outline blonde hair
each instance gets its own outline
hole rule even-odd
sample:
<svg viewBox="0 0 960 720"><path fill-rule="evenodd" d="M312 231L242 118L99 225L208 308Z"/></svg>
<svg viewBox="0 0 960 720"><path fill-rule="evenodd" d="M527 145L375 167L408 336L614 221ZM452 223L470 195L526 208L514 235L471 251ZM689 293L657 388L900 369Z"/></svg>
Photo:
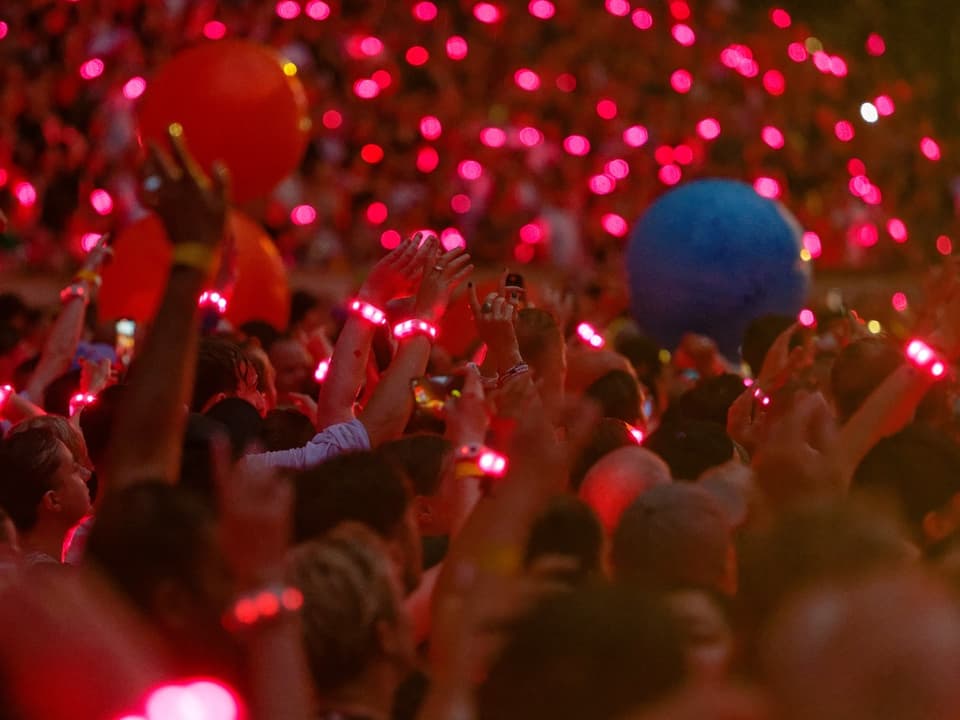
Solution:
<svg viewBox="0 0 960 720"><path fill-rule="evenodd" d="M302 618L304 645L315 687L320 691L339 688L356 678L380 652L377 623L382 620L393 622L398 616L400 599L390 575L390 564L382 543L374 533L364 526L354 523L339 525L321 540L302 545L292 550L288 575L291 582L301 589L304 599Z"/></svg>

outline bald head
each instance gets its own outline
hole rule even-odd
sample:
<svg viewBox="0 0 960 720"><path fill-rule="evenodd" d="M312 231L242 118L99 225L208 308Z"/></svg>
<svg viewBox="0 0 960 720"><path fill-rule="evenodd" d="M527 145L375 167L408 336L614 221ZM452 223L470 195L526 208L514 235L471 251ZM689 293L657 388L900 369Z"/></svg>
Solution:
<svg viewBox="0 0 960 720"><path fill-rule="evenodd" d="M596 512L605 530L609 535L615 529L624 510L645 491L652 487L671 482L670 471L665 462L655 454L643 448L633 446L618 449L606 455L589 470L580 489L579 497Z"/></svg>
<svg viewBox="0 0 960 720"><path fill-rule="evenodd" d="M761 647L762 663L774 704L774 716L787 720L895 718L899 720L954 718L960 702L960 614L946 589L920 574L909 573L877 578L844 587L824 587L804 595L783 609L772 625Z"/></svg>

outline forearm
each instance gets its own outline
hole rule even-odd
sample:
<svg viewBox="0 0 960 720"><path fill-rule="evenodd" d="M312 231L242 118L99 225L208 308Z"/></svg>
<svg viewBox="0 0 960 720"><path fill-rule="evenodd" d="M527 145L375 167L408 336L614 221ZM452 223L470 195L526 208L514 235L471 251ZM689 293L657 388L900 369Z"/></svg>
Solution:
<svg viewBox="0 0 960 720"><path fill-rule="evenodd" d="M13 392L7 399L3 406L3 418L15 424L36 417L42 416L46 414L43 409L18 395Z"/></svg>
<svg viewBox="0 0 960 720"><path fill-rule="evenodd" d="M144 479L160 480L174 484L178 478L182 447L182 440L187 418L186 410L192 390L198 340L198 315L197 300L205 278L199 270L176 266L171 272L157 315L140 353L131 370L128 394L119 410L109 454L107 487L113 489Z"/></svg>
<svg viewBox="0 0 960 720"><path fill-rule="evenodd" d="M880 384L842 428L838 444L839 462L848 487L853 474L864 457L880 440L899 431L912 420L919 404L933 383L933 379L926 373L905 364L890 375Z"/></svg>
<svg viewBox="0 0 960 720"><path fill-rule="evenodd" d="M364 380L371 346L375 331L375 327L362 319L351 314L348 318L334 348L327 377L320 389L318 399L317 422L319 428L354 419L353 408L354 401Z"/></svg>
<svg viewBox="0 0 960 720"><path fill-rule="evenodd" d="M304 655L302 636L299 619L291 617L263 627L253 629L246 639L248 674L250 682L251 720L308 720L312 717L309 673Z"/></svg>
<svg viewBox="0 0 960 720"><path fill-rule="evenodd" d="M73 297L65 303L53 326L41 354L39 363L25 389L31 398L42 399L48 385L58 377L67 371L74 356L82 333L86 309L86 300L80 297Z"/></svg>
<svg viewBox="0 0 960 720"><path fill-rule="evenodd" d="M398 353L382 378L369 402L361 415L360 420L366 429L369 437L371 446L375 448L384 441L397 437L401 434L409 419L413 406L413 400L410 386L411 380L424 374L429 360L431 344L426 337L418 335L402 341Z"/></svg>

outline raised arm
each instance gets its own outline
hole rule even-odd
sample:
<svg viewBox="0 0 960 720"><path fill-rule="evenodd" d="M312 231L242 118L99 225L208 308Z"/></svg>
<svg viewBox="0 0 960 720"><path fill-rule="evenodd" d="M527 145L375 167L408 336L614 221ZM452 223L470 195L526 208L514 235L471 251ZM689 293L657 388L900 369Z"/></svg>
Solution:
<svg viewBox="0 0 960 720"><path fill-rule="evenodd" d="M354 403L365 376L370 350L376 327L357 313L350 312L334 348L328 373L319 393L316 423L319 429L354 419ZM358 293L358 299L381 309L393 298L412 290L420 275L429 246L418 246L422 235L418 233L403 242L375 265Z"/></svg>
<svg viewBox="0 0 960 720"><path fill-rule="evenodd" d="M53 381L68 370L77 350L83 330L87 306L99 286L101 266L111 253L104 237L89 254L82 268L71 284L61 292L62 308L53 326L42 351L38 365L24 389L31 402L42 406L46 389Z"/></svg>
<svg viewBox="0 0 960 720"><path fill-rule="evenodd" d="M107 489L114 489L146 479L175 482L179 475L182 440L195 371L199 315L197 299L214 265L224 230L227 206L226 170L218 164L212 183L192 160L176 127L172 126L170 136L175 158L171 161L156 147L151 148L150 170L144 185L149 191L147 200L161 218L173 248L174 260L157 314L131 370L128 393L118 412L106 470Z"/></svg>
<svg viewBox="0 0 960 720"><path fill-rule="evenodd" d="M421 333L415 333L401 340L399 350L384 375L359 419L366 430L372 447L400 435L411 414L413 402L410 386L411 381L425 372L430 357L431 339ZM461 249L455 249L435 259L438 246L436 238L431 236L426 242L431 244L427 256L428 263L414 307L414 319L421 319L436 326L446 310L453 291L471 273L470 256Z"/></svg>

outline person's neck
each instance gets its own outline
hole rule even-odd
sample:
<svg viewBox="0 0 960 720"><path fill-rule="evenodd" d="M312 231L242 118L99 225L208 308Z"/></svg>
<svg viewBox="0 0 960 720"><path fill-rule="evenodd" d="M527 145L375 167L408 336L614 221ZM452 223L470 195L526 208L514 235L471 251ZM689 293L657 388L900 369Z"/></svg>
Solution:
<svg viewBox="0 0 960 720"><path fill-rule="evenodd" d="M396 670L386 661L374 661L363 674L353 682L335 690L323 692L319 705L319 711L324 712L358 716L372 720L390 720L395 694L398 683Z"/></svg>
<svg viewBox="0 0 960 720"><path fill-rule="evenodd" d="M63 529L41 520L34 529L21 535L20 543L22 552L39 552L45 554L60 562L62 554L62 547L65 533Z"/></svg>

